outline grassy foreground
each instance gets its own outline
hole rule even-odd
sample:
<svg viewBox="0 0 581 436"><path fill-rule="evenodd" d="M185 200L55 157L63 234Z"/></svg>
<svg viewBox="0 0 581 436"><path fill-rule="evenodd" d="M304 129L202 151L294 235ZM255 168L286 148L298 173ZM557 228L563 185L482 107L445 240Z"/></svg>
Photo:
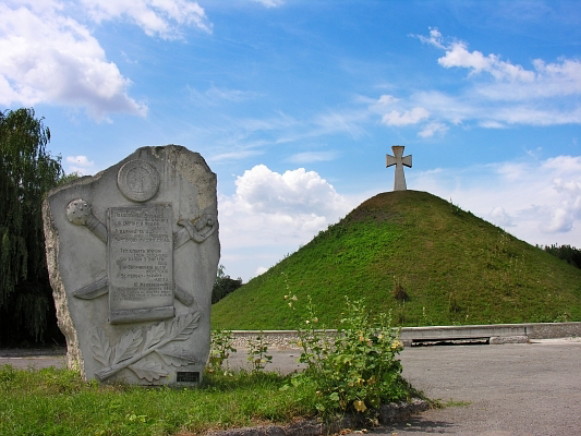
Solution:
<svg viewBox="0 0 581 436"><path fill-rule="evenodd" d="M344 310L345 297L352 299L364 298L372 313L391 313L394 325L406 326L581 321L581 271L541 249L519 240L499 228L440 198L425 192L401 191L380 194L364 202L339 222L322 232L306 245L213 306L212 317L214 328L235 329L293 329L301 326L302 314L285 310L284 295L292 293L303 299L310 296L317 307L321 323L330 328L336 327Z"/></svg>
<svg viewBox="0 0 581 436"><path fill-rule="evenodd" d="M0 368L0 435L53 435L138 436L200 433L210 429L248 426L266 422L287 423L298 417L307 418L314 416L316 411L313 401L315 397L314 388L306 385L280 390L281 386L288 385L288 378L272 373L240 373L228 377L212 375L208 377L203 387L199 389L148 388L123 386L101 386L96 383L84 383L77 373L67 370L51 368L40 370L17 370L7 365Z"/></svg>

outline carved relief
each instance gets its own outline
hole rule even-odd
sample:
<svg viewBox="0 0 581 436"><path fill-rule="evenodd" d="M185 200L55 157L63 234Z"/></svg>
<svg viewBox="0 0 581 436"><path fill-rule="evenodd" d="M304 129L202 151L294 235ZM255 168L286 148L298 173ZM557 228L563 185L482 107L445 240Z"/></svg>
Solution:
<svg viewBox="0 0 581 436"><path fill-rule="evenodd" d="M146 202L155 196L159 188L160 182L159 174L155 167L143 160L138 159L127 162L123 165L119 171L118 176L118 187L125 197L134 202Z"/></svg>
<svg viewBox="0 0 581 436"><path fill-rule="evenodd" d="M197 327L200 319L200 315L197 311L180 315L171 320L154 324L144 328L132 329L121 336L117 344L111 346L108 338L102 329L97 328L91 337L91 341L94 357L104 368L94 374L102 382L124 369L129 369L139 378L152 382L169 375L169 367L180 367L200 362L192 355L188 355L184 349L168 346L172 343L188 339ZM154 360L146 358L154 353L160 359Z"/></svg>
<svg viewBox="0 0 581 436"><path fill-rule="evenodd" d="M142 147L120 163L94 176L80 178L54 190L48 195L45 216L45 230L56 254L46 252L52 258L51 284L55 290L55 300L67 317L59 316L59 324L62 318L71 325L65 332L68 352L85 378L106 381L120 381L140 385L191 385L200 382L209 351L210 317L210 298L220 254L216 189L216 178L201 156L180 146L171 145L158 147Z"/></svg>
<svg viewBox="0 0 581 436"><path fill-rule="evenodd" d="M65 212L68 220L73 224L85 227L94 233L101 241L108 243L109 251L108 261L109 274L98 278L96 281L73 291L75 297L83 299L93 299L111 292L112 283L115 290L110 296L110 323L122 323L157 320L173 317L173 306L169 306L166 298L164 304L152 303L157 298L152 298L150 307L134 307L129 303L117 308L119 301L135 299L140 294L143 298L171 294L187 307L193 305L193 298L190 293L176 286L172 278L172 261L173 251L191 240L197 243L201 243L214 233L217 227L216 218L210 214L205 213L191 219L180 219L177 223L181 228L170 236L171 205L132 206L109 209L109 229L93 215L91 205L83 199L75 199L68 203ZM139 246L133 249L123 241L139 240ZM134 286L122 286L131 282L133 278ZM147 278L147 274L157 276ZM144 261L138 265L140 259ZM128 298L123 298L124 293Z"/></svg>

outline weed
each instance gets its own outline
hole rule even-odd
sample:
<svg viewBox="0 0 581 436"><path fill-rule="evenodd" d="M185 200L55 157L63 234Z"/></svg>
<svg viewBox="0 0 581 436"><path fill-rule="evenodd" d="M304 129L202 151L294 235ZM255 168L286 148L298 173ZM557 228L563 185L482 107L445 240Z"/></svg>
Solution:
<svg viewBox="0 0 581 436"><path fill-rule="evenodd" d="M406 302L410 300L410 297L403 287L399 278L395 278L394 280L394 284L393 295L397 302Z"/></svg>
<svg viewBox="0 0 581 436"><path fill-rule="evenodd" d="M272 356L268 354L268 344L263 335L262 334L254 338L250 338L248 343L249 347L247 359L252 364L253 372L259 372L264 370L266 365L272 362Z"/></svg>
<svg viewBox="0 0 581 436"><path fill-rule="evenodd" d="M238 351L233 346L233 338L230 330L221 330L219 329L212 332L210 356L209 355L208 365L206 369L207 373L215 373L224 371L224 374L229 374L228 368L224 369L223 366L225 362L227 363L228 358L232 352Z"/></svg>

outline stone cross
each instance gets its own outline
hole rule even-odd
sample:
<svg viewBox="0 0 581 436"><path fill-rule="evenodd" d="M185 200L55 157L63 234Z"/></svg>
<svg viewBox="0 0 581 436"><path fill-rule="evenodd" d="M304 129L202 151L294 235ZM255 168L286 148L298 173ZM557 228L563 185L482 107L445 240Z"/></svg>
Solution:
<svg viewBox="0 0 581 436"><path fill-rule="evenodd" d="M412 167L412 155L410 155L403 157L405 146L395 145L392 148L394 156L387 154L386 157L386 168L394 165L396 166L395 173L394 187L394 191L402 191L407 189L404 173L403 166Z"/></svg>

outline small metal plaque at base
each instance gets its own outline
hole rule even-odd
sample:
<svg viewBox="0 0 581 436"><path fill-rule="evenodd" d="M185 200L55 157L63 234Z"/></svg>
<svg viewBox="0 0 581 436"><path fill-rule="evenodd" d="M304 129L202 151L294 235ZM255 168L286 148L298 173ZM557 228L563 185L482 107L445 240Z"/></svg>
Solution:
<svg viewBox="0 0 581 436"><path fill-rule="evenodd" d="M191 383L196 384L200 382L200 373L198 372L177 372L177 376L176 381L179 383Z"/></svg>

